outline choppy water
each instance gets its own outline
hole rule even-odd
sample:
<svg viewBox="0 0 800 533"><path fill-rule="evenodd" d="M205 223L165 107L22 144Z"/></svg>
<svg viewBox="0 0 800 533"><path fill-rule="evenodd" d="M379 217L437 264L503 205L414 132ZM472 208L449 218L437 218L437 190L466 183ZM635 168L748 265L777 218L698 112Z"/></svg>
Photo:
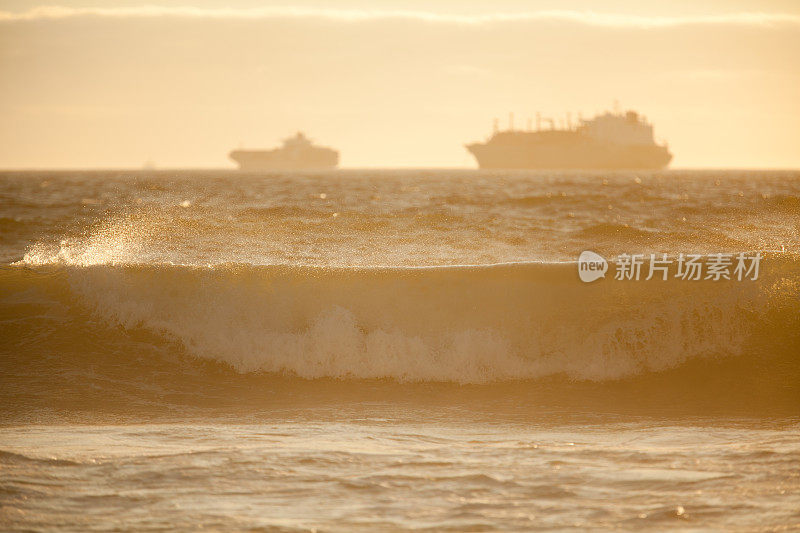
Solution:
<svg viewBox="0 0 800 533"><path fill-rule="evenodd" d="M800 172L551 173L399 170L263 175L216 172L38 172L0 173L0 524L8 528L121 529L198 528L301 530L523 530L541 528L684 528L780 529L800 524ZM620 254L762 254L758 279L620 281L609 277L587 285L579 280L575 259L587 248L611 259Z"/></svg>

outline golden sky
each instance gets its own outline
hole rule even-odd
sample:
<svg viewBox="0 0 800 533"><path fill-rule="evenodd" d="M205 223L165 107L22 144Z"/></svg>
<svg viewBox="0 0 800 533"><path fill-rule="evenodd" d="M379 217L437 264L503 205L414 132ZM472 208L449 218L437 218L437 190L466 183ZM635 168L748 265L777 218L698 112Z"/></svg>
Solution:
<svg viewBox="0 0 800 533"><path fill-rule="evenodd" d="M160 167L234 167L226 152L235 147L267 148L300 128L319 143L340 149L342 167L475 167L463 144L486 139L496 116L504 127L509 112L514 111L518 128L538 111L557 118L569 113L588 116L612 107L614 101L645 114L654 124L657 139L666 140L675 155L672 167L800 167L800 2L784 1L607 2L506 1L365 1L272 3L251 1L47 1L0 0L0 168L89 167L135 168L150 160Z"/></svg>

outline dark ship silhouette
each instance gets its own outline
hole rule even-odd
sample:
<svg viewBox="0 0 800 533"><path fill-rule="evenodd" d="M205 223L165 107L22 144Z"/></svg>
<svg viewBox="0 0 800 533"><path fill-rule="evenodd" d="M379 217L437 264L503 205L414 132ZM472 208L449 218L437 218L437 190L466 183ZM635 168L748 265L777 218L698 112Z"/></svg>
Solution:
<svg viewBox="0 0 800 533"><path fill-rule="evenodd" d="M311 142L302 132L298 132L294 137L284 139L282 147L269 150L233 150L228 156L239 165L241 170L276 170L329 169L338 166L339 152L330 148L314 146Z"/></svg>
<svg viewBox="0 0 800 533"><path fill-rule="evenodd" d="M573 128L569 117L563 129L556 129L553 119L545 119L549 124L549 129L540 129L542 119L537 115L537 126L535 131L514 130L512 114L508 131L498 131L496 121L494 134L487 142L470 144L465 147L475 156L481 169L657 169L667 166L673 157L666 145L659 145L654 142L653 126L637 113L633 111L621 112L607 112L588 120L579 119L579 124Z"/></svg>

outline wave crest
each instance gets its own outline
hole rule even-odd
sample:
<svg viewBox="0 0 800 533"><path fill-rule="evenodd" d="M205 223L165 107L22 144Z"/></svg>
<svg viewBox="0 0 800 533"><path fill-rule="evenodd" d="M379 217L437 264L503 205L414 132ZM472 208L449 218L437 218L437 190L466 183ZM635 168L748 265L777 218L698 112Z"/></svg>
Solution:
<svg viewBox="0 0 800 533"><path fill-rule="evenodd" d="M773 260L758 282L600 282L588 285L579 282L574 264L516 264L475 267L406 268L336 268L230 265L211 267L112 265L11 268L3 270L3 292L46 289L78 311L87 310L106 327L151 331L170 342L177 342L194 357L222 362L243 373L258 372L279 373L308 378L387 378L403 381L442 381L470 383L533 379L562 374L573 379L603 381L674 368L693 358L732 358L751 351L754 344L771 338L790 351L795 345L800 277L795 260Z"/></svg>

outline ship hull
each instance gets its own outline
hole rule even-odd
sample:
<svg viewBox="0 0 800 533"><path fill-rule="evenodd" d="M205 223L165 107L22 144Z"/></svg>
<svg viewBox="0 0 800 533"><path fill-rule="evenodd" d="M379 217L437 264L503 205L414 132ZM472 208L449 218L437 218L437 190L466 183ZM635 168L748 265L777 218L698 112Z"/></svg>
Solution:
<svg viewBox="0 0 800 533"><path fill-rule="evenodd" d="M339 155L334 149L316 148L313 153L303 153L301 157L294 157L288 156L276 150L269 151L261 150L237 150L230 153L229 157L238 164L241 170L250 171L281 170L299 170L332 169L338 166Z"/></svg>
<svg viewBox="0 0 800 533"><path fill-rule="evenodd" d="M578 140L565 142L556 138L553 142L538 142L497 146L491 143L467 145L467 149L474 155L480 168L485 169L658 169L666 167L673 158L666 147L657 145L619 145L595 142L591 140Z"/></svg>

